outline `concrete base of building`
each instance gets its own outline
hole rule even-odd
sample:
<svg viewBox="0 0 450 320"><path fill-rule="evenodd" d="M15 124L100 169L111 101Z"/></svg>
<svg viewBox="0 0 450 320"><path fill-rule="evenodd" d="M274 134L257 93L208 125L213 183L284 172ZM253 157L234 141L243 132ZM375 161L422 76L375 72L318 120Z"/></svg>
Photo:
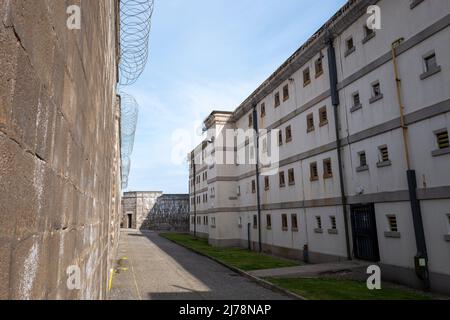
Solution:
<svg viewBox="0 0 450 320"><path fill-rule="evenodd" d="M388 281L396 283L401 284L407 285L413 288L419 289L423 289L423 283L417 276L414 269L390 265L383 264L379 264L381 268L382 275L382 279ZM432 291L445 294L450 294L450 275L440 274L441 273L430 272L429 276L430 278L430 286Z"/></svg>
<svg viewBox="0 0 450 320"><path fill-rule="evenodd" d="M197 230L196 235L197 237L205 239L209 239L209 235L210 234L206 233L199 232ZM192 231L189 233L193 236L194 236L194 232Z"/></svg>
<svg viewBox="0 0 450 320"><path fill-rule="evenodd" d="M408 268L384 264L374 263L380 266L383 280L407 286L418 289L424 288L421 281L416 275L415 270ZM264 253L288 259L300 261L304 262L304 250L276 246L268 244L262 243L262 250ZM450 294L450 275L436 273L430 272L431 291L439 293ZM335 262L348 261L347 257L333 255L310 251L308 254L309 262L314 264ZM248 248L248 241L241 239L210 239L209 240L210 245L218 247L237 247ZM356 277L363 281L367 280L367 275L364 269ZM249 244L253 251L259 251L259 243L253 241Z"/></svg>

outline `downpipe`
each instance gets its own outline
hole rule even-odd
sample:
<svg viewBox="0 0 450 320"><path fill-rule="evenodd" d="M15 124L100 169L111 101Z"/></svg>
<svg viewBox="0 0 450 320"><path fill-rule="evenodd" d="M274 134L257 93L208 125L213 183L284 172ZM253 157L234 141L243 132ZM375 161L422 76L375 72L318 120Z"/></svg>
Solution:
<svg viewBox="0 0 450 320"><path fill-rule="evenodd" d="M332 105L333 104L334 120L336 139L336 146L339 171L339 179L341 194L341 198L343 213L345 227L346 247L348 260L352 260L352 255L350 246L349 227L348 215L347 200L345 192L345 185L343 173L342 157L341 146L342 148L339 132L339 115L338 110L340 103L339 94L337 86L338 82L336 57L335 50L333 43L334 39L330 34L327 40L327 48L329 72L330 85Z"/></svg>

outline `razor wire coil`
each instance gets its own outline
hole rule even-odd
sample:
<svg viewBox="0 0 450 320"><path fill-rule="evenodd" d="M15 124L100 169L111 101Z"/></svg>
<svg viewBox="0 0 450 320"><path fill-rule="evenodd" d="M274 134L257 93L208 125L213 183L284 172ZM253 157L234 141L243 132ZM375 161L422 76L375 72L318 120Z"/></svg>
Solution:
<svg viewBox="0 0 450 320"><path fill-rule="evenodd" d="M120 9L121 33L120 31L121 51L120 76L120 85L130 85L135 83L144 70L148 58L149 42L149 38L151 27L151 22L154 6L154 0L121 0Z"/></svg>
<svg viewBox="0 0 450 320"><path fill-rule="evenodd" d="M149 54L149 38L151 27L151 20L154 8L154 0L120 0L120 43L121 53L119 69L119 86L128 86L134 84L143 72L147 62ZM139 110L139 106L133 96L123 92L119 88L121 99L121 149L122 171L122 189L128 188L128 179L131 167L131 162L130 157L133 151Z"/></svg>

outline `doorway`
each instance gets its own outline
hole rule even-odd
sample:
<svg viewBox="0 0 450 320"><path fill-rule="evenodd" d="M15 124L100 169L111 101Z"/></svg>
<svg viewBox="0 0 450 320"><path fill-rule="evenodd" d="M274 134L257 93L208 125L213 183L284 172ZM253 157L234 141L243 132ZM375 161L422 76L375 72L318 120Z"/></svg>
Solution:
<svg viewBox="0 0 450 320"><path fill-rule="evenodd" d="M132 220L133 216L132 214L128 214L127 217L128 218L127 223L128 229L132 229L132 222L133 222Z"/></svg>
<svg viewBox="0 0 450 320"><path fill-rule="evenodd" d="M355 205L351 206L351 219L353 238L353 244L354 256L358 259L375 262L380 261L379 249L374 204L363 204L359 205Z"/></svg>

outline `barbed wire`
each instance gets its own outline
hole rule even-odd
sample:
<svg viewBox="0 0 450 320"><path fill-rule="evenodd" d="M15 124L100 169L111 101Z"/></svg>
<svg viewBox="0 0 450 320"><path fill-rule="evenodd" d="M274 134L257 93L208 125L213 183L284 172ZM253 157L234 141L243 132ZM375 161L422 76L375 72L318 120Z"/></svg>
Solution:
<svg viewBox="0 0 450 320"><path fill-rule="evenodd" d="M121 0L120 7L121 34L120 38L121 44L120 85L129 85L134 84L144 70L148 58L149 38L151 27L151 19L154 7L154 0Z"/></svg>
<svg viewBox="0 0 450 320"><path fill-rule="evenodd" d="M126 189L128 185L128 177L130 172L131 162L130 157L133 151L136 130L137 126L139 107L134 97L124 92L120 92L121 100L121 147L122 169L122 188Z"/></svg>
<svg viewBox="0 0 450 320"><path fill-rule="evenodd" d="M121 57L119 69L120 73L119 86L128 86L135 83L142 73L146 65L148 59L149 41L149 36L151 28L151 19L154 7L154 0L120 0L120 37ZM123 92L119 88L119 93L121 97L121 149L122 171L122 189L128 188L128 179L131 167L131 162L130 157L133 151L138 117L139 107L133 96Z"/></svg>

